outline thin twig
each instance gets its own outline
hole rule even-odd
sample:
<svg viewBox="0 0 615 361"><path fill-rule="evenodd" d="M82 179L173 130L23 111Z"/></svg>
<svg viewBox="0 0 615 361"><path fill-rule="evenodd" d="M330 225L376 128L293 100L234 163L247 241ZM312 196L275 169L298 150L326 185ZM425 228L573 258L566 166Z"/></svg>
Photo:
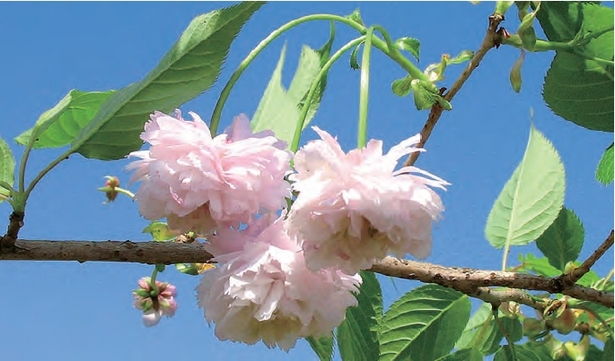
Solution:
<svg viewBox="0 0 615 361"><path fill-rule="evenodd" d="M504 19L501 14L494 14L489 17L489 25L487 29L485 37L479 49L474 55L458 79L453 84L449 90L443 96L446 100L450 102L468 79L472 73L479 65L482 60L489 50L497 45L500 36L496 33L499 25ZM443 109L437 102L431 109L429 116L421 132L421 138L419 142L415 147L423 149L442 113ZM404 167L414 165L421 152L412 152L404 163Z"/></svg>
<svg viewBox="0 0 615 361"><path fill-rule="evenodd" d="M613 244L614 242L614 232L615 231L611 230L610 234L604 241L578 268L574 269L571 273L567 274L563 274L561 277L564 282L576 283L580 278L588 272L598 259L600 259Z"/></svg>
<svg viewBox="0 0 615 361"><path fill-rule="evenodd" d="M613 294L574 284L564 284L558 277L553 278L510 272L471 269L467 268L446 267L428 263L386 257L373 265L370 271L404 279L417 280L427 283L434 283L457 290L472 297L497 305L505 301L513 301L537 308L545 307L541 302L534 300L522 290L545 291L551 293L562 293L578 299L595 302L613 308L614 301ZM0 260L74 261L83 262L89 261L126 262L150 264L205 263L211 260L213 256L205 250L200 243L183 244L167 242L95 241L61 241L17 240L14 252L0 254ZM491 289L488 287L508 287L516 290L505 290Z"/></svg>
<svg viewBox="0 0 615 361"><path fill-rule="evenodd" d="M24 224L23 221L25 216L23 212L17 212L13 211L9 218L9 223L7 231L5 235L0 238L0 255L4 252L13 252L15 249L15 243L16 243L19 231Z"/></svg>

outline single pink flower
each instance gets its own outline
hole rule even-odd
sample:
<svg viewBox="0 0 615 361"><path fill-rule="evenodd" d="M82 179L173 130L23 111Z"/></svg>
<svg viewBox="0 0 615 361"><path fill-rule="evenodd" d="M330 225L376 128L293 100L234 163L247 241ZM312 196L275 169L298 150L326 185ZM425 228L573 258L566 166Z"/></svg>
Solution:
<svg viewBox="0 0 615 361"><path fill-rule="evenodd" d="M215 249L226 244L237 250L227 254L217 255L214 259L221 263L219 267L205 273L197 289L197 297L208 321L215 323L215 335L222 340L231 340L252 344L261 341L269 347L279 347L287 351L294 346L298 338L313 336L317 337L330 335L331 331L344 320L347 307L358 304L352 292L357 292L361 279L359 275L349 276L335 270L323 270L312 272L306 268L302 252L296 242L290 239L285 231L281 217L249 241L243 232L253 233L264 224L257 225L252 229L237 231L227 231L216 236L211 241Z"/></svg>
<svg viewBox="0 0 615 361"><path fill-rule="evenodd" d="M143 316L142 318L144 325L149 327L158 324L162 316L173 317L177 308L177 304L174 298L176 295L176 290L175 286L165 282L156 281L153 288L149 276L138 280L139 288L133 292L134 300L134 306L138 309L143 311Z"/></svg>
<svg viewBox="0 0 615 361"><path fill-rule="evenodd" d="M227 226L250 222L256 213L270 211L276 211L285 205L285 198L290 196L289 185L283 178L289 171L290 152L284 151L285 144L273 136L272 131L253 134L250 129L249 120L243 114L235 118L233 123L224 133L212 138L208 127L196 113L190 113L194 120L190 122L183 120L178 110L171 116L155 111L140 137L151 145L149 150L133 152L129 155L142 158L130 164L126 169L135 171L130 181L142 181L135 198L138 202L140 212L146 219L155 220L166 217L171 228L208 234L220 223Z"/></svg>
<svg viewBox="0 0 615 361"><path fill-rule="evenodd" d="M408 253L418 258L427 257L431 251L431 235L432 221L437 220L444 208L439 196L429 187L443 188L449 183L416 167L404 167L395 171L399 159L403 156L423 149L411 147L420 140L420 135L412 137L391 148L387 154L383 155L381 141L371 140L364 149L355 149L346 154L341 148L336 139L326 132L314 127L322 139L310 142L295 154L294 163L297 173L288 177L293 182L293 190L299 193L288 215L288 228L290 235L298 240L304 250L307 266L313 270L332 267L338 268L349 275L371 267L373 263L391 253L402 258Z"/></svg>

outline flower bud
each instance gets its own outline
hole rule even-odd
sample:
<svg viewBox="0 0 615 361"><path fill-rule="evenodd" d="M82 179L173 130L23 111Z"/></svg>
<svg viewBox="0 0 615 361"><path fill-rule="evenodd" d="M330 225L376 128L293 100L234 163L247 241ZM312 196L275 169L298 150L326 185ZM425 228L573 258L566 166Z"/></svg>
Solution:
<svg viewBox="0 0 615 361"><path fill-rule="evenodd" d="M521 70L525 57L525 51L521 49L521 54L519 58L515 61L511 69L509 77L512 87L515 92L519 93L522 85L522 81Z"/></svg>
<svg viewBox="0 0 615 361"><path fill-rule="evenodd" d="M497 14L504 15L509 8L516 2L514 1L498 1L496 2L496 6L495 13Z"/></svg>
<svg viewBox="0 0 615 361"><path fill-rule="evenodd" d="M105 176L106 179L105 186L97 189L100 191L106 192L105 193L107 200L106 204L107 203L113 202L116 198L119 192L115 189L119 187L120 183L120 182L118 178L114 176Z"/></svg>
<svg viewBox="0 0 615 361"><path fill-rule="evenodd" d="M560 333L565 335L571 333L575 328L577 319L577 315L572 309L566 308L559 316L552 320L546 323L551 327L556 330Z"/></svg>
<svg viewBox="0 0 615 361"><path fill-rule="evenodd" d="M544 321L531 318L525 318L523 321L523 331L524 335L528 336L528 337L533 339L538 338L543 334L546 327Z"/></svg>
<svg viewBox="0 0 615 361"><path fill-rule="evenodd" d="M154 286L151 282L151 278L145 277L138 280L139 288L133 291L133 295L135 299L134 306L138 309L143 311L142 319L144 324L149 327L157 324L163 315L169 317L173 316L177 308L177 304L174 298L176 294L175 286L165 282L156 281Z"/></svg>

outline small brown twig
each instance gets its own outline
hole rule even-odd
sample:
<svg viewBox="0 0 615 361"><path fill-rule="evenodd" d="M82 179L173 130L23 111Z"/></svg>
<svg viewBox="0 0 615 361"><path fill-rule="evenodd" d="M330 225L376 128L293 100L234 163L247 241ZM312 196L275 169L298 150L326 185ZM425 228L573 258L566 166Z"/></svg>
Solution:
<svg viewBox="0 0 615 361"><path fill-rule="evenodd" d="M489 25L487 29L485 37L479 49L474 55L462 73L443 97L450 102L468 79L472 73L479 65L482 60L489 50L497 45L500 37L497 31L498 26L504 19L503 15L499 14L494 14L489 17ZM432 108L424 126L420 132L421 138L416 147L423 149L442 113L443 109L437 102ZM404 166L410 166L414 165L421 152L412 152L404 163Z"/></svg>
<svg viewBox="0 0 615 361"><path fill-rule="evenodd" d="M7 231L5 235L0 238L0 255L6 250L10 252L14 251L19 231L24 224L23 220L25 215L23 212L17 212L13 211L9 218L9 223Z"/></svg>
<svg viewBox="0 0 615 361"><path fill-rule="evenodd" d="M563 282L568 283L574 284L575 283L588 272L598 259L600 259L606 252L614 243L614 232L615 231L611 230L610 234L603 242L578 268L574 269L571 273L560 276Z"/></svg>

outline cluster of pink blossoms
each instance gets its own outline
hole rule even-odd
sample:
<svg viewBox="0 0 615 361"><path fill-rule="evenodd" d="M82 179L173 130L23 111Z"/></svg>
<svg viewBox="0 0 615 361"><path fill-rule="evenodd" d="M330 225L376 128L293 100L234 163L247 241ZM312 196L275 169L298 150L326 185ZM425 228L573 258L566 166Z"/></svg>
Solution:
<svg viewBox="0 0 615 361"><path fill-rule="evenodd" d="M421 258L428 256L431 249L431 225L443 209L440 198L430 187L442 188L449 183L415 167L407 167L394 171L400 157L421 149L411 147L419 141L418 135L402 142L383 155L382 142L371 140L364 149L344 153L334 137L315 127L322 140L311 141L294 155L295 173L289 167L292 154L285 150L286 144L274 137L272 132L252 133L247 117L239 115L224 133L213 138L206 124L192 112L193 122L183 120L178 110L172 116L155 112L140 137L151 145L148 150L131 153L141 158L128 166L135 171L131 180L142 181L136 195L141 215L153 221L166 217L170 226L183 232L194 231L208 238L206 247L220 266L205 273L197 290L198 304L205 309L205 318L216 325L215 332L218 337L251 344L261 341L269 347L292 348L298 338L327 336L344 320L346 308L357 305L355 295L362 281L357 271L370 268L373 263L390 253L400 256L408 254ZM292 191L299 192L289 211L279 215Z"/></svg>

